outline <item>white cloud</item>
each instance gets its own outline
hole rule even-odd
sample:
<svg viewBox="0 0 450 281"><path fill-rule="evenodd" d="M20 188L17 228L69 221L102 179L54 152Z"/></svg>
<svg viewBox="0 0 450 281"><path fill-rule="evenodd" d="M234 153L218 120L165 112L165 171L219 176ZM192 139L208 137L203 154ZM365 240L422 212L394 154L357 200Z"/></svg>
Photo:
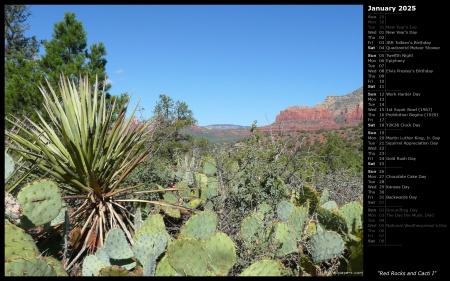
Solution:
<svg viewBox="0 0 450 281"><path fill-rule="evenodd" d="M121 69L119 69L114 72L117 74L123 73L123 70Z"/></svg>
<svg viewBox="0 0 450 281"><path fill-rule="evenodd" d="M106 79L106 84L113 84L114 82L114 81L110 79Z"/></svg>

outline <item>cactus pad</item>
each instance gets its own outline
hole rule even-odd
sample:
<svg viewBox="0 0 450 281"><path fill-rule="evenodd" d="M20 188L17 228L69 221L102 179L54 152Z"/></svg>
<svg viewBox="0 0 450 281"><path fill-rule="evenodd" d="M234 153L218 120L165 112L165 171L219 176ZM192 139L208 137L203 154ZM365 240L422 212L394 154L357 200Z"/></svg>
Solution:
<svg viewBox="0 0 450 281"><path fill-rule="evenodd" d="M282 201L277 204L277 216L280 221L285 222L287 221L289 216L294 209L295 206L292 204L286 201Z"/></svg>
<svg viewBox="0 0 450 281"><path fill-rule="evenodd" d="M260 203L262 204L258 204L256 208L256 212L265 215L269 213L273 212L272 208L269 204L265 203Z"/></svg>
<svg viewBox="0 0 450 281"><path fill-rule="evenodd" d="M324 261L332 259L339 256L343 253L344 249L344 242L339 234L335 232L329 231L323 231L325 232L318 233L312 236L309 242L311 249L311 255L313 260L316 264Z"/></svg>
<svg viewBox="0 0 450 281"><path fill-rule="evenodd" d="M355 229L362 228L363 228L362 220L363 210L361 203L354 201L355 202L351 202L344 205L340 208L340 212L344 217L346 220L348 225L348 229L352 231L353 232L357 230Z"/></svg>
<svg viewBox="0 0 450 281"><path fill-rule="evenodd" d="M157 265L156 270L155 276L178 276L181 274L179 274L171 267L167 258L167 255L165 255L159 262Z"/></svg>
<svg viewBox="0 0 450 281"><path fill-rule="evenodd" d="M322 192L321 197L320 195L319 205L322 205L329 200L329 192L328 188L325 188Z"/></svg>
<svg viewBox="0 0 450 281"><path fill-rule="evenodd" d="M316 225L315 222L313 222L311 221L306 228L306 236L309 237L310 237L317 233Z"/></svg>
<svg viewBox="0 0 450 281"><path fill-rule="evenodd" d="M143 224L142 218L142 214L140 208L137 208L135 213L134 224L134 229L135 233L137 233Z"/></svg>
<svg viewBox="0 0 450 281"><path fill-rule="evenodd" d="M101 248L98 248L95 254L96 257L106 266L107 266L111 265L110 258L106 251L104 247L99 247Z"/></svg>
<svg viewBox="0 0 450 281"><path fill-rule="evenodd" d="M296 252L298 250L297 246L297 242L294 236L291 232L287 224L280 222L276 222L275 225L276 226L274 240L280 244L280 247L278 248L277 255L278 257L282 257L288 254Z"/></svg>
<svg viewBox="0 0 450 281"><path fill-rule="evenodd" d="M241 226L241 236L243 240L251 243L251 241L255 241L256 239L264 237L264 225L257 217L253 216L248 216L242 221Z"/></svg>
<svg viewBox="0 0 450 281"><path fill-rule="evenodd" d="M255 263L254 263L244 270L239 276L282 276L282 267L279 263L279 262L272 260L262 260Z"/></svg>
<svg viewBox="0 0 450 281"><path fill-rule="evenodd" d="M119 266L115 265L113 266L107 266L101 269L100 272L100 276L127 276L129 275L129 271L125 269L126 268Z"/></svg>
<svg viewBox="0 0 450 281"><path fill-rule="evenodd" d="M55 270L56 276L63 277L67 277L69 276L66 271L65 271L63 266L60 261L50 256L46 257L43 258L44 261Z"/></svg>
<svg viewBox="0 0 450 281"><path fill-rule="evenodd" d="M308 256L304 255L303 254L300 258L300 266L303 273L302 277L303 276L315 276L317 275L317 271L321 268L319 266L315 264L310 260Z"/></svg>
<svg viewBox="0 0 450 281"><path fill-rule="evenodd" d="M25 221L30 221L35 226L42 225L51 221L57 217L62 207L62 200L59 188L55 182L45 179L37 180L23 187L18 194L17 198L22 208Z"/></svg>
<svg viewBox="0 0 450 281"><path fill-rule="evenodd" d="M115 259L127 259L133 257L134 255L133 251L132 251L122 230L118 228L114 228L109 231L106 236L105 241L104 247L106 252L110 258Z"/></svg>
<svg viewBox="0 0 450 281"><path fill-rule="evenodd" d="M216 230L217 220L217 215L212 211L202 211L191 217L186 223L181 230L180 236L197 238L203 241L207 240L210 237L214 234Z"/></svg>
<svg viewBox="0 0 450 281"><path fill-rule="evenodd" d="M202 203L202 199L198 198L194 199L193 199L189 201L190 202L184 204L184 206L188 208L195 209Z"/></svg>
<svg viewBox="0 0 450 281"><path fill-rule="evenodd" d="M24 230L6 221L5 222L5 261L8 261L21 258L26 258L31 259L35 258L39 255L39 251L33 240L31 236L27 234Z"/></svg>
<svg viewBox="0 0 450 281"><path fill-rule="evenodd" d="M303 231L307 216L308 216L308 212L307 208L303 207L295 207L289 216L288 221L287 219L287 224L289 227L293 236L293 239L297 240L301 240Z"/></svg>
<svg viewBox="0 0 450 281"><path fill-rule="evenodd" d="M203 173L209 176L213 176L217 173L216 162L214 158L210 156L209 156L205 158L203 162Z"/></svg>
<svg viewBox="0 0 450 281"><path fill-rule="evenodd" d="M45 260L39 259L17 259L12 261L5 263L5 276L57 276L55 269L51 266L49 266Z"/></svg>
<svg viewBox="0 0 450 281"><path fill-rule="evenodd" d="M168 242L171 242L172 240L171 236L169 234L165 228L158 227L158 225L152 224L144 224L140 229L135 235L133 239L134 241L135 242L136 242L140 235L146 234L150 235L154 237L158 235L160 233L164 233L164 234L166 237Z"/></svg>
<svg viewBox="0 0 450 281"><path fill-rule="evenodd" d="M194 174L196 184L198 185L194 187L202 188L206 188L208 185L208 177L204 174L196 172Z"/></svg>
<svg viewBox="0 0 450 281"><path fill-rule="evenodd" d="M161 206L161 210L168 216L174 218L180 218L181 216L180 210L178 209L167 206Z"/></svg>
<svg viewBox="0 0 450 281"><path fill-rule="evenodd" d="M324 203L320 206L323 208L330 210L339 210L339 207L335 201L328 201Z"/></svg>
<svg viewBox="0 0 450 281"><path fill-rule="evenodd" d="M153 255L148 255L144 264L143 271L143 276L155 276L156 266L156 259L157 257Z"/></svg>
<svg viewBox="0 0 450 281"><path fill-rule="evenodd" d="M15 167L15 163L13 159L9 154L5 153L5 179L7 179L13 174Z"/></svg>
<svg viewBox="0 0 450 281"><path fill-rule="evenodd" d="M143 266L146 261L148 256L151 255L155 257L155 259L161 255L165 250L168 242L166 234L164 232L160 232L154 236L146 233L141 234L135 241L133 247L133 251L136 258L140 261Z"/></svg>
<svg viewBox="0 0 450 281"><path fill-rule="evenodd" d="M201 276L205 275L207 268L207 263L209 258L208 253L205 249L203 243L196 239L187 237L188 238L180 238L176 240L168 247L167 251L167 255L170 266L178 273L184 276Z"/></svg>
<svg viewBox="0 0 450 281"><path fill-rule="evenodd" d="M100 270L105 267L105 266L100 259L93 255L89 255L84 258L82 265L82 276L99 276L100 274Z"/></svg>
<svg viewBox="0 0 450 281"><path fill-rule="evenodd" d="M206 250L208 254L208 265L210 269L215 276L227 276L229 270L233 267L236 262L236 252L235 247L233 242L226 234L221 232L217 232L205 242Z"/></svg>
<svg viewBox="0 0 450 281"><path fill-rule="evenodd" d="M317 214L317 218L319 222L325 229L329 230L336 231L342 234L347 234L348 230L347 222L345 218L341 215L339 211L333 210L329 210L322 207L319 207Z"/></svg>
<svg viewBox="0 0 450 281"><path fill-rule="evenodd" d="M152 214L147 217L143 223L143 226L150 225L156 228L161 229L165 229L165 224L162 216L158 214Z"/></svg>
<svg viewBox="0 0 450 281"><path fill-rule="evenodd" d="M299 192L295 193L295 201L301 205L307 204L309 201L309 214L313 214L318 206L319 206L319 194L315 188L307 184L302 187Z"/></svg>

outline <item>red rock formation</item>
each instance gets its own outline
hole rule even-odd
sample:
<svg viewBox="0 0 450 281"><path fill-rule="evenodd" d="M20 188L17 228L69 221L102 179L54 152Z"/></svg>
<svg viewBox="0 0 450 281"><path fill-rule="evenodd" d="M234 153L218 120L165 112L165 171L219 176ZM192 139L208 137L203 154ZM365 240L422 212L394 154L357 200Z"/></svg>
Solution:
<svg viewBox="0 0 450 281"><path fill-rule="evenodd" d="M277 115L274 123L266 128L262 128L263 131L268 129L275 130L308 130L331 129L338 128L344 126L354 126L362 122L363 122L363 89L361 88L351 93L343 96L328 96L322 103L312 107L298 106L293 106L281 111L279 115Z"/></svg>
<svg viewBox="0 0 450 281"><path fill-rule="evenodd" d="M289 107L281 112L276 117L275 123L290 121L333 121L333 118L330 113L325 107L321 105L311 107L295 106Z"/></svg>
<svg viewBox="0 0 450 281"><path fill-rule="evenodd" d="M355 122L358 123L363 122L363 104L361 101L361 103L357 105L354 109L354 110L349 112L344 115L345 121L347 123L351 123Z"/></svg>

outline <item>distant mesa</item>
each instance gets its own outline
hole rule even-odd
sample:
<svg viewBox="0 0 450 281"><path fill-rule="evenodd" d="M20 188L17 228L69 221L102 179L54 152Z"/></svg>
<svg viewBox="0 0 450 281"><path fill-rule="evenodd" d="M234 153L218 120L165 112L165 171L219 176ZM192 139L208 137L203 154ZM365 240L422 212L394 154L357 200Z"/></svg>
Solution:
<svg viewBox="0 0 450 281"><path fill-rule="evenodd" d="M311 107L303 106L291 106L280 112L276 117L275 121L272 125L261 127L262 132L270 129L273 130L314 130L325 129L325 130L337 128L345 126L354 126L363 122L363 89L362 87L355 91L343 96L328 96L323 103Z"/></svg>

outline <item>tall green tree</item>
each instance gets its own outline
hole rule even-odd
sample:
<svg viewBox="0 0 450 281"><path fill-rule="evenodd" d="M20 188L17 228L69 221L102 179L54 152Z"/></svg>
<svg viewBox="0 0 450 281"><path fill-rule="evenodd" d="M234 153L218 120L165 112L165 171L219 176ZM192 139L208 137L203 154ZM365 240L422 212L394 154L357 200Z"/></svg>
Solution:
<svg viewBox="0 0 450 281"><path fill-rule="evenodd" d="M159 117L161 128L159 137L161 146L160 153L164 156L172 160L173 160L174 156L177 151L185 151L189 148L185 146L192 140L190 136L182 133L182 129L188 126L194 125L197 122L192 111L184 101L175 101L167 95L162 94L161 93L153 111L154 114Z"/></svg>
<svg viewBox="0 0 450 281"><path fill-rule="evenodd" d="M25 36L25 32L31 28L26 22L31 13L28 6L24 5L5 5L5 69L5 116L11 115L30 118L33 121L37 121L38 117L35 109L42 108L42 96L39 91L38 86L44 75L39 70L38 61L39 43L35 36L29 37ZM12 127L8 124L5 124L7 128Z"/></svg>
<svg viewBox="0 0 450 281"><path fill-rule="evenodd" d="M76 13L66 12L64 18L61 22L55 23L53 35L51 40L43 42L46 52L42 58L40 64L44 72L52 87L56 88L60 80L60 76L63 72L64 75L77 83L81 76L89 75L90 84L94 86L97 75L99 83L99 88L108 91L112 85L107 83L106 65L107 61L105 57L107 53L103 43L93 44L88 51L87 44L87 34L83 27L82 22L76 20Z"/></svg>

